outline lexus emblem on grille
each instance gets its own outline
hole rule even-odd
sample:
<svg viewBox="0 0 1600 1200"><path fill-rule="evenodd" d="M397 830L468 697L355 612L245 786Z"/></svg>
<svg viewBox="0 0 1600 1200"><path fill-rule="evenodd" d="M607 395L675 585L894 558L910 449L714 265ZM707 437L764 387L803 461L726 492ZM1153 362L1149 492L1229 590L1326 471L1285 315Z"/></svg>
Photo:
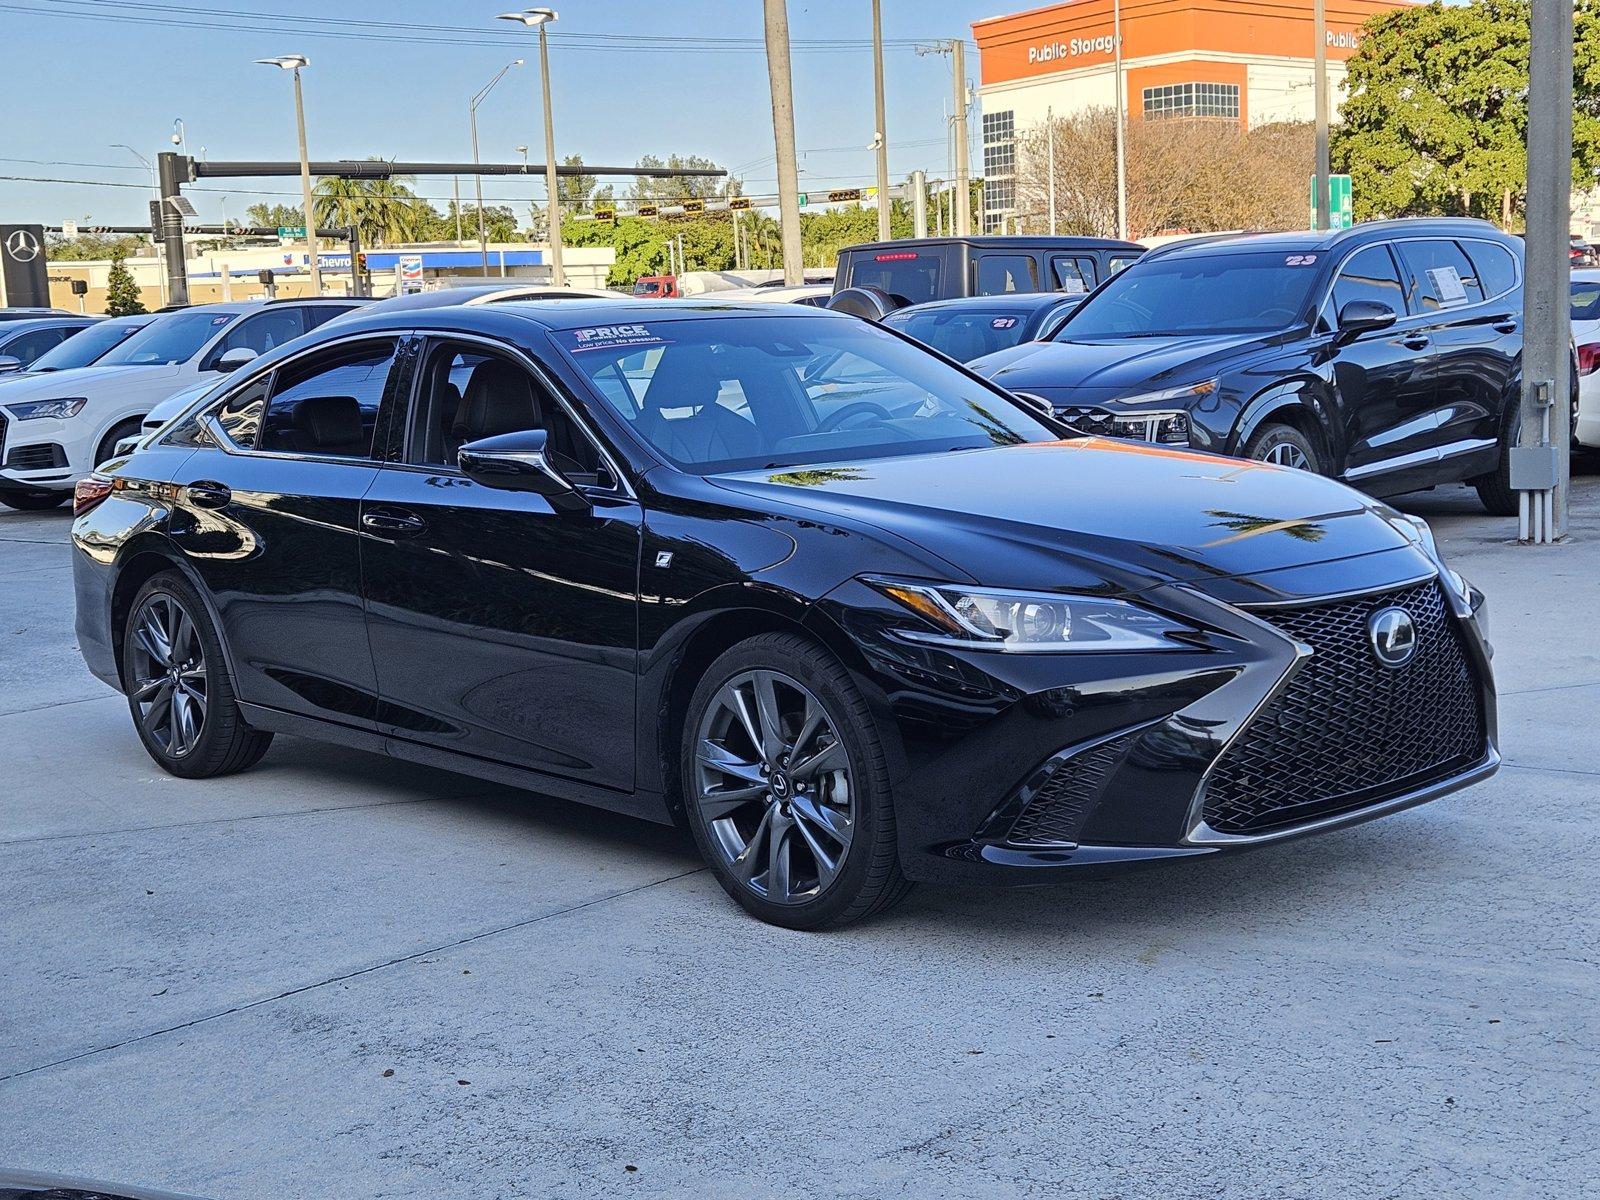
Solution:
<svg viewBox="0 0 1600 1200"><path fill-rule="evenodd" d="M1403 608L1390 606L1379 610L1371 615L1368 622L1369 635L1375 656L1384 667L1397 668L1405 665L1414 654L1417 644L1417 629L1411 614Z"/></svg>

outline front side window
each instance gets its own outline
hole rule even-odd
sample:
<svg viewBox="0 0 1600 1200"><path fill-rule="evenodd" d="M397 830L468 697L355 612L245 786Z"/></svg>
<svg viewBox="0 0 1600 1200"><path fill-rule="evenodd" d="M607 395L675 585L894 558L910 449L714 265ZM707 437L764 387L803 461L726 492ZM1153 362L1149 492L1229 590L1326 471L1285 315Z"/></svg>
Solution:
<svg viewBox="0 0 1600 1200"><path fill-rule="evenodd" d="M1388 248L1383 245L1374 245L1357 250L1342 266L1333 288L1334 311L1332 315L1335 325L1339 314L1348 303L1357 300L1367 300L1385 304L1398 315L1406 312L1404 292L1398 271Z"/></svg>
<svg viewBox="0 0 1600 1200"><path fill-rule="evenodd" d="M32 369L38 371L48 371L73 369L94 363L137 332L142 326L132 323L122 323L112 321L87 327L36 360Z"/></svg>
<svg viewBox="0 0 1600 1200"><path fill-rule="evenodd" d="M1413 312L1433 312L1480 302L1484 296L1472 263L1455 242L1438 239L1399 242L1398 251L1407 272L1407 300Z"/></svg>
<svg viewBox="0 0 1600 1200"><path fill-rule="evenodd" d="M336 348L292 362L240 389L224 401L215 418L230 440L242 448L315 457L370 458L379 409L397 349L393 338Z"/></svg>
<svg viewBox="0 0 1600 1200"><path fill-rule="evenodd" d="M71 331L57 328L32 331L12 338L0 346L0 356L8 356L18 359L25 367L32 363L51 349L59 345Z"/></svg>
<svg viewBox="0 0 1600 1200"><path fill-rule="evenodd" d="M976 295L995 295L1020 292L1029 293L1038 291L1037 267L1032 255L984 254L978 258Z"/></svg>
<svg viewBox="0 0 1600 1200"><path fill-rule="evenodd" d="M1571 321L1590 321L1600 319L1600 279L1574 279L1571 284Z"/></svg>
<svg viewBox="0 0 1600 1200"><path fill-rule="evenodd" d="M1057 339L1063 341L1267 332L1291 327L1303 314L1323 257L1320 253L1291 251L1255 252L1178 256L1142 260L1114 277L1073 312Z"/></svg>
<svg viewBox="0 0 1600 1200"><path fill-rule="evenodd" d="M151 323L103 356L95 365L173 365L185 362L194 357L213 336L236 319L235 313L194 311L158 315Z"/></svg>
<svg viewBox="0 0 1600 1200"><path fill-rule="evenodd" d="M201 365L201 369L210 369L229 350L240 348L249 349L259 356L288 342L306 332L305 310L299 306L273 307L239 321L210 351Z"/></svg>
<svg viewBox="0 0 1600 1200"><path fill-rule="evenodd" d="M1052 440L1056 434L1007 397L890 332L868 322L822 316L751 317L645 322L558 331L552 337L599 394L648 445L682 468L698 473L834 462Z"/></svg>
<svg viewBox="0 0 1600 1200"><path fill-rule="evenodd" d="M444 342L435 345L426 358L414 413L407 462L455 469L460 446L480 439L529 430L545 430L547 460L576 484L602 483L602 459L594 445L540 379L515 360L474 346Z"/></svg>

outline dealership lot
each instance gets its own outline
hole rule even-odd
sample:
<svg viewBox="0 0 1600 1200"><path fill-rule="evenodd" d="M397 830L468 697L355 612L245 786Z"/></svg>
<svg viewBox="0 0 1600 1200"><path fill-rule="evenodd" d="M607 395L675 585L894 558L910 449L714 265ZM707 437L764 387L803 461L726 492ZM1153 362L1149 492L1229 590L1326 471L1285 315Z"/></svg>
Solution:
<svg viewBox="0 0 1600 1200"><path fill-rule="evenodd" d="M1571 546L1517 549L1466 488L1412 496L1403 506L1432 520L1451 562L1490 595L1506 767L1484 786L1358 829L1190 867L1020 893L921 889L884 919L837 934L805 935L756 924L728 903L679 833L459 777L283 737L253 772L200 784L163 776L135 740L123 701L87 675L74 647L66 514L0 514L1 948L10 964L0 996L0 1161L229 1197L356 1195L920 1195L1577 1196L1600 1169L1589 1081L1594 1078L1600 781L1593 729L1600 706L1600 630L1595 627L1600 477L1589 463L1575 488Z"/></svg>

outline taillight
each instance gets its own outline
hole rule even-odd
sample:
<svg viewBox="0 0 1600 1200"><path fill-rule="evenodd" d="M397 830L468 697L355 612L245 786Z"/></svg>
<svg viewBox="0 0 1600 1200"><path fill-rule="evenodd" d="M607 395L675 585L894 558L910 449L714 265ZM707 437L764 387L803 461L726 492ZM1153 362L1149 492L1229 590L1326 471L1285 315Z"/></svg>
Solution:
<svg viewBox="0 0 1600 1200"><path fill-rule="evenodd" d="M75 486L73 500L73 515L80 516L92 510L107 498L113 490L113 480L102 476L92 475L78 481Z"/></svg>
<svg viewBox="0 0 1600 1200"><path fill-rule="evenodd" d="M915 260L920 256L915 252L891 252L877 254L873 257L875 262L891 262Z"/></svg>
<svg viewBox="0 0 1600 1200"><path fill-rule="evenodd" d="M1577 346L1578 368L1580 375L1586 375L1600 369L1600 343Z"/></svg>

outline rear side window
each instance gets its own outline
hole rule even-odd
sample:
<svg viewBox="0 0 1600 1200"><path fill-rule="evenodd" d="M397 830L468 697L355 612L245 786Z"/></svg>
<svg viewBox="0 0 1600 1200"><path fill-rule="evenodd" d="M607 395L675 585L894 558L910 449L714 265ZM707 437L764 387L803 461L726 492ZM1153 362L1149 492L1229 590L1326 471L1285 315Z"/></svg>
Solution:
<svg viewBox="0 0 1600 1200"><path fill-rule="evenodd" d="M237 348L247 348L260 355L285 344L304 333L307 327L305 309L297 306L271 306L265 311L251 315L233 325L208 353L201 365L202 370L212 369L226 351Z"/></svg>
<svg viewBox="0 0 1600 1200"><path fill-rule="evenodd" d="M1434 312L1481 302L1484 298L1475 267L1454 241L1430 240L1398 242L1398 250L1408 277L1406 281L1408 303L1413 312Z"/></svg>
<svg viewBox="0 0 1600 1200"><path fill-rule="evenodd" d="M1032 255L984 254L978 258L976 295L994 295L1012 293L1029 293L1038 291L1037 264Z"/></svg>
<svg viewBox="0 0 1600 1200"><path fill-rule="evenodd" d="M959 294L959 288L949 288L946 283L951 267L950 249L942 248L890 251L858 251L849 255L847 263L847 286L878 288L909 303L917 303Z"/></svg>
<svg viewBox="0 0 1600 1200"><path fill-rule="evenodd" d="M61 342L69 332L77 332L58 328L52 328L25 333L8 341L0 350L0 354L18 359L25 367Z"/></svg>
<svg viewBox="0 0 1600 1200"><path fill-rule="evenodd" d="M1141 255L1136 253L1118 255L1111 255L1108 261L1108 276L1114 275L1136 262Z"/></svg>
<svg viewBox="0 0 1600 1200"><path fill-rule="evenodd" d="M395 355L396 342L387 339L338 349L290 363L274 373L270 397L259 383L250 385L224 404L217 420L233 441L246 448L319 457L370 458L379 408Z"/></svg>
<svg viewBox="0 0 1600 1200"><path fill-rule="evenodd" d="M1406 312L1404 290L1397 268L1387 246L1379 244L1362 248L1352 255L1342 266L1333 288L1334 318L1352 301L1363 300L1374 301L1387 305L1398 315Z"/></svg>
<svg viewBox="0 0 1600 1200"><path fill-rule="evenodd" d="M1095 283L1094 263L1092 259L1063 255L1052 255L1050 259L1051 289L1071 293L1085 293L1094 289Z"/></svg>
<svg viewBox="0 0 1600 1200"><path fill-rule="evenodd" d="M1516 286L1516 265L1512 252L1504 246L1484 241L1469 241L1463 244L1476 268L1479 282L1486 298L1495 298L1510 291Z"/></svg>

